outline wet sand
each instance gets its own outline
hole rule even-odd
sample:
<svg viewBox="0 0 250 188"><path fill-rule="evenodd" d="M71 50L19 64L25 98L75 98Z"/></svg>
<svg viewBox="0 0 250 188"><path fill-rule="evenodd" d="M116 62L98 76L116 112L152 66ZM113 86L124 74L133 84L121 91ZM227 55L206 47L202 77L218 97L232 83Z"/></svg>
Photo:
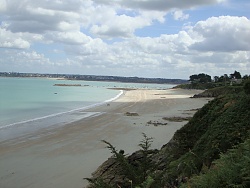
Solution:
<svg viewBox="0 0 250 188"><path fill-rule="evenodd" d="M161 119L164 117L187 117L191 116L195 113L195 109L202 107L209 100L205 99L193 99L189 97L200 92L195 90L168 89L170 90L137 90L125 91L123 95L118 99L105 105L83 111L82 113L87 112L99 112L95 116L89 117L73 123L53 129L45 130L18 138L5 141L0 143L0 188L32 188L36 187L43 188L66 188L70 187L79 188L84 187L87 183L84 177L90 177L92 172L111 155L105 145L100 140L105 140L113 144L118 150L123 149L127 153L131 153L138 149L138 145L142 138L142 133L146 133L150 137L154 137L153 148L159 148L170 140L176 130L177 130L187 122L171 122ZM148 124L149 121L163 123L168 125L158 125ZM126 112L139 114L137 116L129 116L125 115Z"/></svg>

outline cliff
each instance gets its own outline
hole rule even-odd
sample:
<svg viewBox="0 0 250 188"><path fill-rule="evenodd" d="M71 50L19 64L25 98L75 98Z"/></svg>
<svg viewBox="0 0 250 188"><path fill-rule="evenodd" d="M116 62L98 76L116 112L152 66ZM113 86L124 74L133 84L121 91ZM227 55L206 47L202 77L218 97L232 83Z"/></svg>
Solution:
<svg viewBox="0 0 250 188"><path fill-rule="evenodd" d="M249 147L250 129L250 96L243 92L243 88L226 88L209 91L205 91L205 96L217 97L202 108L193 116L188 123L176 132L170 142L165 145L159 150L152 150L148 147L145 147L149 141L145 136L141 150L136 152L129 156L124 156L123 152L113 151L110 143L109 147L114 155L105 162L93 173L93 177L89 179L91 183L89 187L144 187L168 187L170 188L183 186L186 187L192 185L192 187L210 187L209 183L203 182L202 185L197 183L197 177L201 176L207 173L212 173L211 171L216 168L216 160L224 160L228 157L221 158L221 155L226 155L234 148L234 155L238 156L237 153L240 147ZM238 177L231 177L232 182L227 181L228 177L224 174L221 181L217 180L217 185L212 185L215 187L227 187L231 185L240 186L248 186L250 178L250 171L246 166L242 165L244 173L233 174ZM237 157L243 161L242 164L248 164L248 158Z"/></svg>

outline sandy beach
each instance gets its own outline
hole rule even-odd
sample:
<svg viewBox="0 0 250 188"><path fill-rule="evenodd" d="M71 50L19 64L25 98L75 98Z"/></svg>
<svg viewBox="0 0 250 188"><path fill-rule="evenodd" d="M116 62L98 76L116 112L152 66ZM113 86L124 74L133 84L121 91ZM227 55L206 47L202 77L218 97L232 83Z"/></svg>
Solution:
<svg viewBox="0 0 250 188"><path fill-rule="evenodd" d="M168 89L170 90L137 90L125 91L121 97L114 101L108 104L83 111L94 112L94 116L86 118L76 122L50 130L43 130L36 133L5 141L0 143L0 188L7 188L83 188L88 182L83 177L90 177L92 172L111 155L100 140L105 140L113 144L118 150L123 149L127 153L131 153L139 149L138 144L142 138L142 133L146 133L150 137L154 137L153 148L159 148L171 139L175 131L187 122L170 122L161 118L166 117L190 117L195 113L195 109L202 107L209 99L193 99L189 97L201 91L194 90ZM127 116L126 112L139 114L137 116ZM168 125L161 125L155 126L149 121Z"/></svg>

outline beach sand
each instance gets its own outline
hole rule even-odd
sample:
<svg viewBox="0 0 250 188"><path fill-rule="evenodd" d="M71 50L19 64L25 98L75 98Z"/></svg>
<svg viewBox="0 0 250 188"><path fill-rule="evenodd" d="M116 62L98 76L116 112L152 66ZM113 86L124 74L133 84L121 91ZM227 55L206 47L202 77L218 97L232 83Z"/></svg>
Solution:
<svg viewBox="0 0 250 188"><path fill-rule="evenodd" d="M95 171L99 165L107 159L111 155L105 144L100 140L105 140L113 144L118 150L122 149L129 154L139 149L138 145L142 138L142 133L146 133L148 137L153 137L154 141L151 147L159 149L171 139L175 131L187 122L171 122L161 119L164 117L171 117L175 116L182 117L190 117L195 113L195 109L202 107L209 99L193 99L189 97L200 92L195 90L170 89L168 90L137 90L125 91L123 95L118 99L108 104L93 108L82 112L98 112L97 115L57 128L50 130L44 130L28 135L3 142L0 143L0 188L69 188L67 187L79 188L84 187L88 182L83 177L91 177L91 173ZM152 124L148 124L148 121L169 124L155 126ZM126 112L137 113L139 116L129 116L125 115Z"/></svg>

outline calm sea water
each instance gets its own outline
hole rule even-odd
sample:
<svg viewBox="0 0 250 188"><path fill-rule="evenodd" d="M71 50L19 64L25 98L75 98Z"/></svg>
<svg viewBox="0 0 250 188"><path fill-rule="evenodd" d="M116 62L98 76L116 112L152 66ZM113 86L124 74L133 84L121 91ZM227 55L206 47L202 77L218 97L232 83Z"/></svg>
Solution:
<svg viewBox="0 0 250 188"><path fill-rule="evenodd" d="M84 109L94 107L92 106L100 105L117 97L122 94L120 90L111 90L106 88L114 87L137 88L165 89L173 86L171 85L147 84L124 83L108 82L71 81L69 80L57 80L37 78L0 78L0 141L25 134L42 129L46 129L57 126L61 126L74 121L91 116L99 115L99 112L88 113L83 111ZM80 84L84 87L70 87L54 86L54 84Z"/></svg>

